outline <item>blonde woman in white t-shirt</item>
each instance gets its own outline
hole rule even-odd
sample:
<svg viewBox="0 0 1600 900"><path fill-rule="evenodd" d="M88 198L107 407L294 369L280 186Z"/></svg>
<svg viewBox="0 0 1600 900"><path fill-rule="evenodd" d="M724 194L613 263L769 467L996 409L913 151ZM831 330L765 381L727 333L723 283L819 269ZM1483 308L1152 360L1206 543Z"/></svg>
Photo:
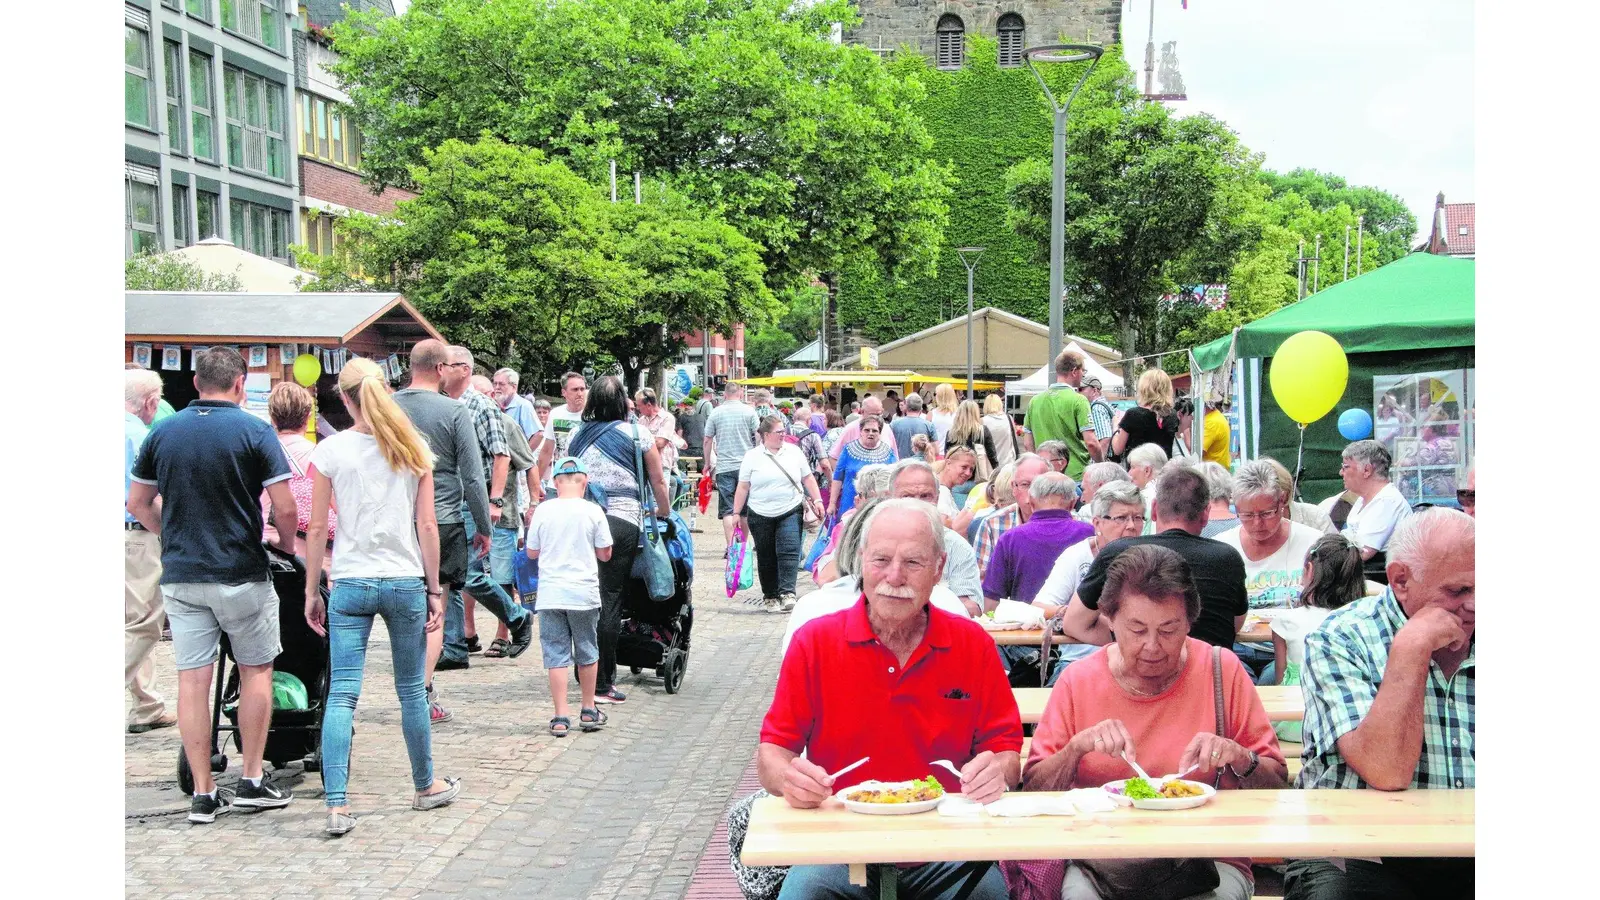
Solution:
<svg viewBox="0 0 1600 900"><path fill-rule="evenodd" d="M426 633L441 628L444 606L438 578L439 544L433 494L433 454L403 411L391 398L379 367L360 357L345 364L337 386L355 426L323 441L309 458L314 479L311 519L307 537L307 572L319 572L325 550L327 512L336 501L340 515L330 574L334 586L325 611L315 576L308 579L304 614L313 629L329 637L330 687L321 730L322 774L330 835L341 836L355 827L346 799L353 716L360 693L368 642L374 618L382 616L389 634L395 681L415 792L413 809L428 810L448 804L460 793L460 779L433 777L430 714L424 686Z"/></svg>

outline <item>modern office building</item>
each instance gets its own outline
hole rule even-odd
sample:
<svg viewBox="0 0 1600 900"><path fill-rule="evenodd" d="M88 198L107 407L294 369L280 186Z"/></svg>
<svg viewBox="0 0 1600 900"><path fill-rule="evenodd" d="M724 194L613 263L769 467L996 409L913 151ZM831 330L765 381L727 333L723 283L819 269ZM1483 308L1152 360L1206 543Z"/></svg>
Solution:
<svg viewBox="0 0 1600 900"><path fill-rule="evenodd" d="M299 189L292 134L294 67L291 48L297 10L289 0L125 0L125 72L126 254L178 249L215 235L253 253L286 262L295 236Z"/></svg>

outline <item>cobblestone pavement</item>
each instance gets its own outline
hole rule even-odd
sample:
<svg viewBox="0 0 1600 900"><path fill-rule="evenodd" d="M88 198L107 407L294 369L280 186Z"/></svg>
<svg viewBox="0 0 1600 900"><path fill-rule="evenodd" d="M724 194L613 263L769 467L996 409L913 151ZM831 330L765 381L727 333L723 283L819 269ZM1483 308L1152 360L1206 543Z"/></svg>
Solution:
<svg viewBox="0 0 1600 900"><path fill-rule="evenodd" d="M433 898L497 896L679 898L742 770L749 764L776 677L784 616L752 610L724 596L721 529L714 519L701 518L705 532L696 535L695 617L691 657L680 693L669 696L651 672L618 678L629 701L609 708L610 723L602 732L555 738L545 730L552 709L537 642L517 660L473 660L470 670L438 673L435 683L455 718L432 732L435 772L463 777L463 796L451 806L427 813L410 810L411 786L384 628L375 626L353 744L349 800L361 823L343 839L326 838L320 778L291 763L282 775L297 797L287 809L225 815L208 827L186 823L188 800L176 787L175 766L180 743L176 727L126 738L126 891L129 896L175 898L210 896L220 887L237 896ZM176 685L170 643L162 643L156 656L161 691L175 709ZM476 621L484 645L493 637L495 621L480 610ZM226 786L239 777L239 753L230 747Z"/></svg>

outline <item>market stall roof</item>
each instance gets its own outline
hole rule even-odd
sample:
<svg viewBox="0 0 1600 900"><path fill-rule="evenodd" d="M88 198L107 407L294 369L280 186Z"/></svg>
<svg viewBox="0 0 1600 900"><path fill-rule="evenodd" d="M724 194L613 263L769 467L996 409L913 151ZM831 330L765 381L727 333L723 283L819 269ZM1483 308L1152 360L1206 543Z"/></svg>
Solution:
<svg viewBox="0 0 1600 900"><path fill-rule="evenodd" d="M181 341L187 343L276 343L345 344L362 332L374 328L387 342L410 343L428 338L443 340L443 336L399 293L206 293L131 291L125 294L125 339L129 341Z"/></svg>
<svg viewBox="0 0 1600 900"><path fill-rule="evenodd" d="M1042 367L1026 378L1006 383L1006 394L1016 396L1024 396L1042 393L1055 381L1051 364ZM1125 385L1121 376L1114 374L1101 365L1091 356L1085 354L1085 365L1086 377L1100 378L1103 391L1121 391ZM1074 341L1070 341L1067 346L1083 354L1083 349Z"/></svg>
<svg viewBox="0 0 1600 900"><path fill-rule="evenodd" d="M1425 253L1412 253L1391 263L1317 293L1242 327L1237 333L1237 357L1271 357L1286 338L1305 330L1323 331L1337 339L1346 353L1356 353L1475 346L1475 261ZM1207 372L1223 364L1227 356L1231 334L1194 350L1200 368Z"/></svg>
<svg viewBox="0 0 1600 900"><path fill-rule="evenodd" d="M208 274L237 275L245 291L290 292L298 290L301 284L315 281L317 276L262 256L250 253L219 237L211 237L183 249L172 251L171 255L192 261Z"/></svg>
<svg viewBox="0 0 1600 900"><path fill-rule="evenodd" d="M914 371L902 370L862 370L836 371L817 371L805 374L790 374L781 376L734 379L737 383L750 387L792 387L799 383L814 385L870 384L946 384L966 386L966 378L950 378L922 375ZM995 381L973 380L974 390L994 390L1002 388L1005 383Z"/></svg>

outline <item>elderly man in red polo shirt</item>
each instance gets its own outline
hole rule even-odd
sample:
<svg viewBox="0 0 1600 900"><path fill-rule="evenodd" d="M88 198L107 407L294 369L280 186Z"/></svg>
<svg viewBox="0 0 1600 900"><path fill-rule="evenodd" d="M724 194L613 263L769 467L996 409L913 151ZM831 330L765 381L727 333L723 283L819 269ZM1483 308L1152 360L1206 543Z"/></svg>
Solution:
<svg viewBox="0 0 1600 900"><path fill-rule="evenodd" d="M816 808L839 788L868 780L899 781L933 776L981 804L994 801L1020 780L1021 722L1014 696L997 660L992 640L978 624L930 606L929 598L946 562L936 508L921 500L895 499L877 505L863 524L862 596L853 607L809 622L797 632L783 662L774 699L762 726L758 770L764 788L797 808ZM899 871L899 895L914 900L998 900L1007 896L1002 877L992 863L930 863ZM878 885L852 886L845 865L793 867L787 876L779 899L877 897ZM836 786L829 774L863 757L871 759ZM959 787L948 771L929 766L936 759L951 759L962 771Z"/></svg>

